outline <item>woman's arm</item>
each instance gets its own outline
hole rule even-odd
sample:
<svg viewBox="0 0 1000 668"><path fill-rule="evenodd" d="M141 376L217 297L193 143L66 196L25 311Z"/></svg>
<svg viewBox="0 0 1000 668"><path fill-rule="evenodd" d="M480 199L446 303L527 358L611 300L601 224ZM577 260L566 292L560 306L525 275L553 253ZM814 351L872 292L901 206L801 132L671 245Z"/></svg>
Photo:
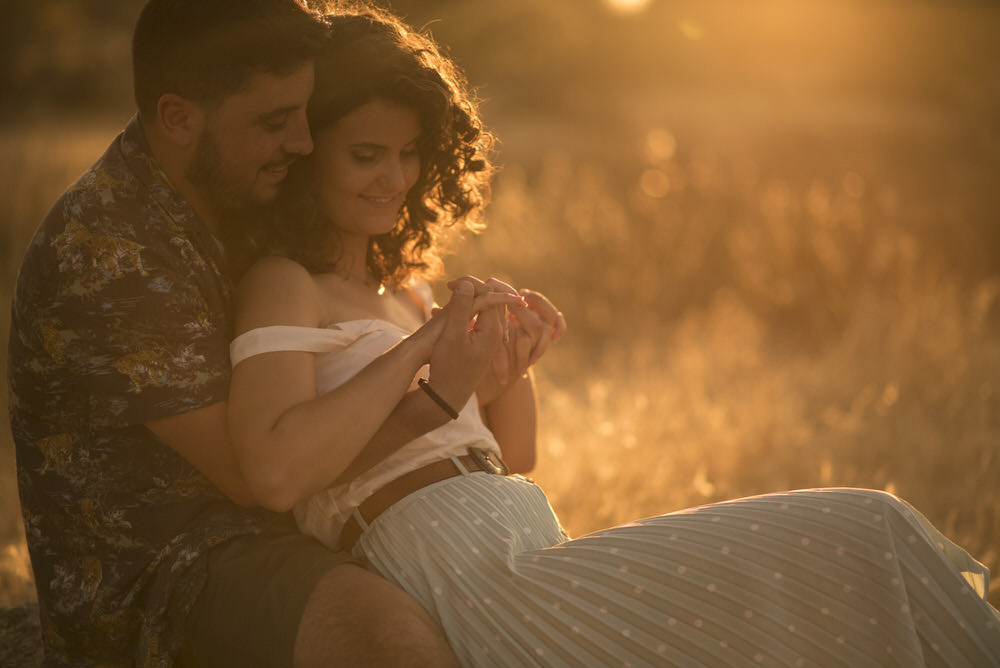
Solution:
<svg viewBox="0 0 1000 668"><path fill-rule="evenodd" d="M480 408L484 422L493 433L501 448L502 458L512 473L527 473L534 469L536 458L537 418L537 404L533 378L530 370L513 382L498 396Z"/></svg>
<svg viewBox="0 0 1000 668"><path fill-rule="evenodd" d="M419 368L430 361L432 384L453 405L463 405L479 382L500 338L502 303L521 299L515 295L494 294L476 297L470 285L457 290L443 312L367 366L345 384L321 396L316 391L314 354L296 351L263 353L241 361L234 367L229 404L229 423L236 454L252 494L263 505L279 512L337 481L351 478L374 465L412 439L447 422L448 417L424 392L407 392ZM285 258L269 258L252 267L241 282L237 297L237 334L268 325L325 326L324 298L312 276L298 264ZM475 316L476 325L471 330L468 323Z"/></svg>
<svg viewBox="0 0 1000 668"><path fill-rule="evenodd" d="M315 362L313 353L295 351L263 353L244 360L234 367L229 402L229 422L236 453L248 484L261 505L279 511L287 510L299 500L331 484L344 471L372 439L406 393L416 372L428 360L440 327L431 324L383 354L345 384L328 393L318 396L315 380ZM237 297L237 334L267 325L322 326L324 317L322 297L312 276L298 264L284 258L269 258L253 267L242 280ZM427 414L438 426L447 420L428 409Z"/></svg>
<svg viewBox="0 0 1000 668"><path fill-rule="evenodd" d="M500 444L503 458L511 472L526 473L534 468L536 460L537 420L537 399L530 366L538 361L552 343L559 340L566 332L566 321L562 314L549 300L539 293L522 289L520 293L525 299L527 307L511 311L510 336L506 345L498 350L491 372L487 373L477 392L483 419Z"/></svg>

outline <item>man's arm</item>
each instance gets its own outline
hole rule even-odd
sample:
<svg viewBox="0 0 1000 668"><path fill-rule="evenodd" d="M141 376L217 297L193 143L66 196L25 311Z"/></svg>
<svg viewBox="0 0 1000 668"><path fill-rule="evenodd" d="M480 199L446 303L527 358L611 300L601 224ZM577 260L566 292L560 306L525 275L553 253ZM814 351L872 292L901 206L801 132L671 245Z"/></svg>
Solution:
<svg viewBox="0 0 1000 668"><path fill-rule="evenodd" d="M209 406L150 422L146 425L154 435L193 465L229 498L239 505L248 507L259 505L244 476L232 444L229 431L227 402L220 402ZM406 443L446 423L449 418L423 391L416 390L406 394L363 450L333 483L347 481L368 470L396 451Z"/></svg>
<svg viewBox="0 0 1000 668"><path fill-rule="evenodd" d="M193 465L229 498L239 505L248 507L260 505L245 478L230 437L227 402L220 402L206 407L150 422L146 425L154 435ZM448 422L448 417L422 390L407 393L361 452L334 482L350 480L380 462L408 442Z"/></svg>
<svg viewBox="0 0 1000 668"><path fill-rule="evenodd" d="M430 382L435 392L456 410L465 405L481 381L500 341L504 311L502 307L476 318L473 329L469 329L468 324L480 309L479 304L489 302L507 291L498 290L491 295L486 290L480 290L470 281L451 282L455 290L448 305L443 329L436 342L430 356ZM413 390L404 396L364 449L338 478L337 483L349 480L367 470L397 450L406 443L448 422L450 418L423 390Z"/></svg>
<svg viewBox="0 0 1000 668"><path fill-rule="evenodd" d="M430 398L426 393L420 390L408 391L369 442L353 461L347 466L334 482L338 484L349 481L373 467L395 452L405 444L446 423L450 418Z"/></svg>
<svg viewBox="0 0 1000 668"><path fill-rule="evenodd" d="M147 428L159 439L178 453L194 466L229 498L239 505L248 507L258 505L256 500L243 476L230 439L227 416L227 402L223 402L146 423Z"/></svg>

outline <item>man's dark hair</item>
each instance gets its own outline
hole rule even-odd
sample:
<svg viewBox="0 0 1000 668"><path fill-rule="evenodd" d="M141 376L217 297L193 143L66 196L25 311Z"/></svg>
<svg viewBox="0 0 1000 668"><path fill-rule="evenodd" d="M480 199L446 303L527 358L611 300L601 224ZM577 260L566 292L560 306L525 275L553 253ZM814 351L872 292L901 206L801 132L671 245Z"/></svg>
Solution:
<svg viewBox="0 0 1000 668"><path fill-rule="evenodd" d="M135 99L141 115L148 119L155 117L157 102L162 95L171 92L209 107L244 88L252 76L260 74L282 75L291 73L311 60L327 35L325 24L296 0L148 0L137 21L133 37L133 64Z"/></svg>

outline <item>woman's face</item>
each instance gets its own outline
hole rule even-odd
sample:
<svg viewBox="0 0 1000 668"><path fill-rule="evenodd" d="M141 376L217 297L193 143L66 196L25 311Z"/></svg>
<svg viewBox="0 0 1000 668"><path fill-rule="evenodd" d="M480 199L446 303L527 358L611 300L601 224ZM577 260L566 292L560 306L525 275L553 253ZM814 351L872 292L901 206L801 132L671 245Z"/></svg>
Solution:
<svg viewBox="0 0 1000 668"><path fill-rule="evenodd" d="M419 119L413 110L378 100L361 105L315 136L315 159L319 174L319 189L317 195L320 215L332 223L342 234L368 236L390 232L395 226L406 194L418 179L421 168L417 145L421 132Z"/></svg>

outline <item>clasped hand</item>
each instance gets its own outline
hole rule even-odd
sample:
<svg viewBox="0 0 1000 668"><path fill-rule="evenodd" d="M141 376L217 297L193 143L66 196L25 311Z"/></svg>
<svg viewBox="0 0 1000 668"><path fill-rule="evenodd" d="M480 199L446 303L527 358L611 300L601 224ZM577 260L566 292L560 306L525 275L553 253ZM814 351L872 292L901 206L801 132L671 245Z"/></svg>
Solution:
<svg viewBox="0 0 1000 668"><path fill-rule="evenodd" d="M433 320L441 320L441 330L430 356L431 382L459 405L463 405L474 390L478 393L480 403L488 403L500 395L515 380L524 376L530 367L539 360L551 344L563 336L566 330L565 318L543 294L529 290L518 291L509 285L494 278L484 281L471 276L464 276L447 282L447 286L453 293L449 302Z"/></svg>

